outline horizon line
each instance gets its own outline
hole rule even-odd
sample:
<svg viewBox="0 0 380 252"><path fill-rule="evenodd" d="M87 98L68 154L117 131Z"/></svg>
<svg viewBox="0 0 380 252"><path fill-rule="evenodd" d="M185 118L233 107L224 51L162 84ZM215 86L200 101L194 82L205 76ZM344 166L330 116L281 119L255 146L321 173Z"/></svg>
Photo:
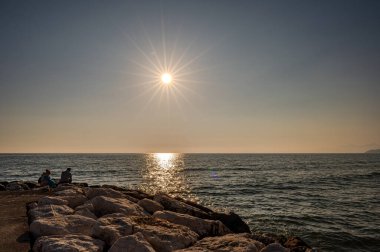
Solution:
<svg viewBox="0 0 380 252"><path fill-rule="evenodd" d="M372 154L374 153L358 152L0 152L0 155L13 154L150 154L163 153L184 154Z"/></svg>

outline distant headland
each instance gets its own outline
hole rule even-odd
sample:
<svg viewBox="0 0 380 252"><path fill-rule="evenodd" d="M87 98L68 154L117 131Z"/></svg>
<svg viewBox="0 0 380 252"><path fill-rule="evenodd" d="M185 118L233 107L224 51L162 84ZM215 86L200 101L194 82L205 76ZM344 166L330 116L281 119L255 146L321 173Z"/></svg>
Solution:
<svg viewBox="0 0 380 252"><path fill-rule="evenodd" d="M372 149L365 152L366 153L376 153L380 154L380 149Z"/></svg>

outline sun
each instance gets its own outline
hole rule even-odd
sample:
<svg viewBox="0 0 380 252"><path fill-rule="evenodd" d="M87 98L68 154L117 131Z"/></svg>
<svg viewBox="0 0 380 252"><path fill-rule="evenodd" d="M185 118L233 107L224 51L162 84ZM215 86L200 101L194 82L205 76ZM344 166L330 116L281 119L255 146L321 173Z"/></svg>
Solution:
<svg viewBox="0 0 380 252"><path fill-rule="evenodd" d="M168 85L172 83L173 79L172 75L166 72L167 73L163 73L161 76L161 80L163 84Z"/></svg>

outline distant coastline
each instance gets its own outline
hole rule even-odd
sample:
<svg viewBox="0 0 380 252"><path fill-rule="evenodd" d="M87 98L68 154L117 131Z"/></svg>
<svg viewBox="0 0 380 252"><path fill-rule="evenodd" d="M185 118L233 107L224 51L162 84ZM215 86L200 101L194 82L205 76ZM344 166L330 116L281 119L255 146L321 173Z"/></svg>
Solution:
<svg viewBox="0 0 380 252"><path fill-rule="evenodd" d="M367 151L364 153L369 153L380 154L380 149L372 149Z"/></svg>

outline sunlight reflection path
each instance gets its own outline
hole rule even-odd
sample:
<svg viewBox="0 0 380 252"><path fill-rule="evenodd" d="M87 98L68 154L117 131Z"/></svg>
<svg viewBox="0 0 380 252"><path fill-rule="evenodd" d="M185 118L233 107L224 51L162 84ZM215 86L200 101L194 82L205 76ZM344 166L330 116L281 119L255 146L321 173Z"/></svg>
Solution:
<svg viewBox="0 0 380 252"><path fill-rule="evenodd" d="M183 154L171 153L154 153L146 155L146 168L142 172L142 178L141 189L154 194L160 192L166 193L173 196L180 196L188 199L197 200L197 198L191 193L191 189L185 175L184 169L184 165Z"/></svg>

